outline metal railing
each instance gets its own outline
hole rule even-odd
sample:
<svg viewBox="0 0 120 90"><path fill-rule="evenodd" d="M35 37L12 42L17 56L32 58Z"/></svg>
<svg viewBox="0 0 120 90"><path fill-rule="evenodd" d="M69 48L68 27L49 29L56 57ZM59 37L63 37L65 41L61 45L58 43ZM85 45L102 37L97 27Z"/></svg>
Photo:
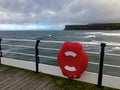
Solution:
<svg viewBox="0 0 120 90"><path fill-rule="evenodd" d="M1 61L2 53L1 42L2 39L0 37L0 63L1 65Z"/></svg>
<svg viewBox="0 0 120 90"><path fill-rule="evenodd" d="M34 47L32 46L19 45L15 45L8 42L10 41L11 42L21 42L19 43L24 42L30 42L34 43L37 41L35 40L20 39L9 39L4 38L0 39L0 56L1 58L2 56L4 57L4 55L3 53L7 53L21 55L28 56L35 57L35 54L25 53L24 52L12 51L2 49L2 46L5 46L13 48L14 47L21 48L34 49L35 49L35 45ZM7 42L8 41L7 45L6 43L2 43L4 42ZM1 63L1 59L0 57L0 60Z"/></svg>
<svg viewBox="0 0 120 90"><path fill-rule="evenodd" d="M46 47L48 48L44 47L39 47L39 44L44 43L57 43L61 44L65 42L66 41L56 41L40 40L35 40L19 39L9 39L3 38L1 39L0 40L0 63L1 65L1 61L2 53L6 53L4 52L9 53L23 55L35 57L36 71L36 72L40 71L38 70L39 66L38 68L40 62L40 58L46 58L53 59L57 60L57 57L49 56L45 55L41 55L41 52L39 55L39 50L43 49L44 50L60 51L59 50L58 48L52 48ZM116 56L118 57L120 56L119 54L115 54L105 53L105 47L108 46L114 46L116 45L112 45L108 43L107 44L103 43L99 44L101 43L86 42L79 42L82 43L84 45L100 45L101 51L99 52L89 52L87 51L88 54L95 54L100 55L100 59L99 63L92 62L88 62L89 64L98 65L99 65L98 80L97 86L100 87L102 87L102 82L103 70L103 66L118 68L120 68L120 66L116 65L104 64L104 55ZM17 52L13 52L5 50L2 50L2 46L10 46L22 48L34 49L35 51L35 53L33 54L23 53ZM10 41L25 42L33 42L34 44L34 46L29 46L19 45L5 44L1 42L3 41Z"/></svg>

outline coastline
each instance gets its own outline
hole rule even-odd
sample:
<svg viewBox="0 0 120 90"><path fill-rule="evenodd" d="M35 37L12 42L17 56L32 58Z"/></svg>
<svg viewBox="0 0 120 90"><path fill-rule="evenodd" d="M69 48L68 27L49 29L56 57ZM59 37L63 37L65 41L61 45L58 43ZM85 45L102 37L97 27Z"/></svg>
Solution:
<svg viewBox="0 0 120 90"><path fill-rule="evenodd" d="M120 23L101 23L97 24L93 24L79 25L65 25L64 31L65 30L120 30Z"/></svg>

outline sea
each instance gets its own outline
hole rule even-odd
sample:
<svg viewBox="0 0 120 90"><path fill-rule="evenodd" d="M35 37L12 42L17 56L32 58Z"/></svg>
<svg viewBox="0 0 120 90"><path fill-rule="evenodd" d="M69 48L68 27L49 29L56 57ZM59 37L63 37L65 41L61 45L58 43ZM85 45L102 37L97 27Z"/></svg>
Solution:
<svg viewBox="0 0 120 90"><path fill-rule="evenodd" d="M96 52L100 53L101 48L100 44L103 43L110 44L114 44L114 46L112 46L106 45L105 49L105 53L113 54L117 54L118 56L111 55L107 55L105 54L104 60L104 64L116 65L120 66L120 30L106 30L108 31L102 30L28 30L22 31L24 30L17 31L17 30L15 31L0 31L0 38L15 39L22 39L39 40L43 40L62 41L70 41L83 42L87 42L88 44L92 42L93 43L99 43L99 45L83 45L83 49L87 52ZM2 44L21 45L33 47L34 48L22 48L15 46L2 46L2 50L14 52L24 53L31 54L35 55L35 48L34 50L35 44L35 42L28 42L20 41L22 42L14 41L3 41L2 39ZM34 56L20 55L16 53L16 54L11 53L7 52L3 52L3 56L8 58L12 58L17 59L30 61L35 62L35 58ZM109 75L115 76L119 76L120 78L120 68L119 68L104 66L104 68L103 73ZM39 52L40 55L50 56L55 57L57 57L58 51L50 50L46 50L40 49ZM40 42L39 45L39 47L52 48L60 49L62 45L63 44L48 43L44 43ZM51 58L51 59L40 57L39 60L40 63L48 64L57 66L57 60ZM88 58L89 62L92 62L99 63L100 55L95 54L91 54L87 53ZM98 73L98 69L99 69L98 65L89 64L87 68L87 71L94 72Z"/></svg>

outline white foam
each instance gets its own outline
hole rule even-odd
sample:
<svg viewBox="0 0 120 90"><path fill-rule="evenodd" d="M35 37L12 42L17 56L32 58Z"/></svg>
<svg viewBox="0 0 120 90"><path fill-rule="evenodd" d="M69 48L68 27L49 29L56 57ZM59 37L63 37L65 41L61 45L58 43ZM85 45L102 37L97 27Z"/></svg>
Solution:
<svg viewBox="0 0 120 90"><path fill-rule="evenodd" d="M120 37L120 33L111 33L99 32L88 32L83 34L94 35L98 35L111 36L116 36Z"/></svg>
<svg viewBox="0 0 120 90"><path fill-rule="evenodd" d="M93 35L88 35L83 38L95 38L97 36Z"/></svg>
<svg viewBox="0 0 120 90"><path fill-rule="evenodd" d="M107 50L106 52L111 52L120 50L120 47L114 47L112 48Z"/></svg>
<svg viewBox="0 0 120 90"><path fill-rule="evenodd" d="M120 50L120 47L113 47L112 50Z"/></svg>
<svg viewBox="0 0 120 90"><path fill-rule="evenodd" d="M88 33L83 33L85 34L94 35L103 33L101 32L86 32Z"/></svg>
<svg viewBox="0 0 120 90"><path fill-rule="evenodd" d="M120 38L120 33L101 33L101 35L110 36L119 36Z"/></svg>
<svg viewBox="0 0 120 90"><path fill-rule="evenodd" d="M104 42L109 45L120 46L120 43L118 42Z"/></svg>

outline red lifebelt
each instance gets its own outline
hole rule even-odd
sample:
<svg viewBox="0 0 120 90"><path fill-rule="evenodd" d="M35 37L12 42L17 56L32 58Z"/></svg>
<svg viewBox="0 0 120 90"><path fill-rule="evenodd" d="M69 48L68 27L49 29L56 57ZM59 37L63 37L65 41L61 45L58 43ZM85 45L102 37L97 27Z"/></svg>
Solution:
<svg viewBox="0 0 120 90"><path fill-rule="evenodd" d="M58 53L58 63L62 71L63 75L64 75L71 79L75 78L79 78L84 71L85 71L88 64L88 60L87 55L83 49L81 44L77 42L65 42L62 47Z"/></svg>

